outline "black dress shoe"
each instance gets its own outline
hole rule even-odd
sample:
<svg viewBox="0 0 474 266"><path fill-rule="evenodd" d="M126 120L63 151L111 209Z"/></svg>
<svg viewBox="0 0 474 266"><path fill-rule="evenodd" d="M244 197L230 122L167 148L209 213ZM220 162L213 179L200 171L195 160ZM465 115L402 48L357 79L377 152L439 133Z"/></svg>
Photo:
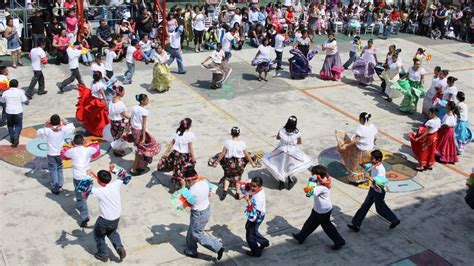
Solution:
<svg viewBox="0 0 474 266"><path fill-rule="evenodd" d="M89 218L84 219L86 220L81 221L80 226L82 228L88 227L87 226L87 225L90 220Z"/></svg>
<svg viewBox="0 0 474 266"><path fill-rule="evenodd" d="M261 257L261 255L258 255L254 253L251 251L246 251L246 255L253 257Z"/></svg>
<svg viewBox="0 0 474 266"><path fill-rule="evenodd" d="M279 185L278 189L281 190L283 190L285 187L285 183L281 181L279 181Z"/></svg>
<svg viewBox="0 0 474 266"><path fill-rule="evenodd" d="M396 221L391 223L389 227L390 229L394 229L396 227L400 224L400 220L398 220Z"/></svg>
<svg viewBox="0 0 474 266"><path fill-rule="evenodd" d="M107 262L108 261L108 257L100 255L101 254L96 253L94 256L95 258L103 262Z"/></svg>
<svg viewBox="0 0 474 266"><path fill-rule="evenodd" d="M269 245L269 242L267 242L265 243L260 245L260 249L264 250L262 249L269 247L270 243Z"/></svg>
<svg viewBox="0 0 474 266"><path fill-rule="evenodd" d="M357 226L352 224L347 224L348 228L349 228L355 232L359 232L360 228L360 227Z"/></svg>
<svg viewBox="0 0 474 266"><path fill-rule="evenodd" d="M119 255L121 262L126 256L126 251L123 247L119 247L118 249L117 247L117 252Z"/></svg>
<svg viewBox="0 0 474 266"><path fill-rule="evenodd" d="M293 238L298 241L299 244L302 244L304 242L302 241L298 238L296 233L292 233Z"/></svg>
<svg viewBox="0 0 474 266"><path fill-rule="evenodd" d="M222 258L223 254L225 250L224 246L223 248L222 246L221 248L217 253L217 259L219 262Z"/></svg>
<svg viewBox="0 0 474 266"><path fill-rule="evenodd" d="M48 93L48 91L41 91L36 94L40 95L44 95Z"/></svg>
<svg viewBox="0 0 474 266"><path fill-rule="evenodd" d="M331 248L331 249L336 250L338 250L342 248L345 244L345 242L342 243L333 245Z"/></svg>
<svg viewBox="0 0 474 266"><path fill-rule="evenodd" d="M227 191L223 191L220 197L218 198L222 201L225 200L225 199L227 195Z"/></svg>

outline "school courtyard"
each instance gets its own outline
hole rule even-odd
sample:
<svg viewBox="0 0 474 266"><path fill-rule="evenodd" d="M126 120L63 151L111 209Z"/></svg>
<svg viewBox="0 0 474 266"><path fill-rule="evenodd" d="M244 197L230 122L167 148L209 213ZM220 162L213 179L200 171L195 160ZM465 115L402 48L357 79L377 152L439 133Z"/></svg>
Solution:
<svg viewBox="0 0 474 266"><path fill-rule="evenodd" d="M244 177L262 176L267 197L267 214L259 230L271 241L260 259L246 256L244 202L228 197L222 203L216 195L211 198L212 217L207 226L207 234L222 239L226 251L222 260L217 262L214 254L199 246L199 259L184 256L186 231L189 221L189 211L176 211L171 202L169 173L156 173L156 165L160 157L155 156L150 172L134 178L122 191L122 214L118 230L128 254L122 264L158 265L206 265L215 263L229 265L474 265L474 211L464 203L465 182L474 164L474 144L470 145L455 165L436 165L432 171L418 173L412 169L417 164L410 147L408 133L415 130L425 119L421 114L421 101L416 115L405 115L398 110L399 98L390 103L381 98L378 77L373 86L360 87L349 70L340 82L324 81L317 78L324 59L321 52L312 60L313 74L304 80L290 80L287 63L279 73L272 72L268 82L258 82L254 68L249 64L255 55L255 48L234 52L231 60L232 72L222 89L209 90L211 73L199 65L210 53L184 53L186 75L176 75L169 93L159 94L149 89L153 66L138 62L132 85L126 85L125 103L130 109L135 103L135 94L145 93L150 96L149 132L160 142L163 154L181 118L193 118L192 130L196 135L195 149L198 159L196 170L217 184L223 173L222 169L207 166L208 159L221 150L233 126L241 127L241 136L251 152L269 152L279 143L274 137L290 115L298 116L298 125L303 137L302 149L318 164L326 164L334 178L332 192L333 222L348 244L337 252L330 249L332 243L320 227L300 246L290 235L301 229L313 206L313 199L306 197L303 190L310 172L297 174L298 183L290 190L278 191L278 184L264 168L247 167ZM74 122L77 91L72 85L62 96L54 84L70 75L67 65L47 65L45 69L47 95L35 97L24 110L24 128L19 148L12 151L6 139L8 133L5 127L0 128L0 216L0 265L97 265L104 264L93 257L96 250L92 227L99 213L97 200L91 196L88 201L91 221L88 228L81 229L78 224L79 216L75 208L71 168L66 163L64 193L53 195L49 188L50 179L46 168L44 140L36 138L36 131L54 112ZM401 224L394 230L372 208L359 233L352 232L346 226L365 198L367 190L344 183L344 167L336 150L335 130L352 133L358 125L357 116L364 111L372 113L372 121L379 129L377 148L382 149L390 181L386 201L401 220ZM422 64L428 73L425 78L425 88L430 87L433 68L438 65L457 78L456 87L466 93L466 102L474 118L474 48L469 44L446 40L432 40L411 35L400 35L385 40L375 39L378 60L383 61L391 43L402 49L401 55L405 69L409 68L417 48L424 47L433 59ZM128 169L133 161L133 152L122 158L114 157L107 143L102 143L103 155L91 164L92 170L106 169L110 161ZM32 72L29 66L10 69L10 76L19 80L21 88L28 86ZM337 36L343 63L348 57L350 39ZM87 85L92 80L90 70L81 65L81 71ZM120 77L125 70L125 63L116 63L114 71ZM119 263L118 256L112 251L110 264ZM324 37L320 36L317 41L319 50ZM289 56L288 48L283 55L286 63ZM177 71L175 62L171 71Z"/></svg>

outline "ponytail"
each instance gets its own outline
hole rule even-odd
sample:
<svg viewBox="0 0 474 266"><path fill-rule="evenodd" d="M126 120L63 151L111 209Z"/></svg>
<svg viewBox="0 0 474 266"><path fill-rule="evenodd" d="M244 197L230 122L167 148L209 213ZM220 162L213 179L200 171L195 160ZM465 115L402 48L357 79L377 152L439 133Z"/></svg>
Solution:
<svg viewBox="0 0 474 266"><path fill-rule="evenodd" d="M459 109L455 103L454 101L449 101L446 107L447 107L447 109L451 110L453 113L454 114L459 118L460 117L460 113Z"/></svg>
<svg viewBox="0 0 474 266"><path fill-rule="evenodd" d="M138 101L140 103L147 98L149 97L145 94L139 94L135 96L136 101Z"/></svg>
<svg viewBox="0 0 474 266"><path fill-rule="evenodd" d="M186 118L182 120L181 119L179 127L177 128L176 133L178 133L179 136L182 136L186 130L190 128L192 123L192 120L190 118Z"/></svg>
<svg viewBox="0 0 474 266"><path fill-rule="evenodd" d="M366 124L369 120L371 118L371 114L367 112L362 112L359 116L359 120L363 122L363 124Z"/></svg>

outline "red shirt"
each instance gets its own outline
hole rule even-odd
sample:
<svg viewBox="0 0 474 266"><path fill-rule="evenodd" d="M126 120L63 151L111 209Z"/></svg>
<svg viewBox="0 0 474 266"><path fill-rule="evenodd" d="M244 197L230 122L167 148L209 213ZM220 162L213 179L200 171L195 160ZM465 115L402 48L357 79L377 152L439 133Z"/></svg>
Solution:
<svg viewBox="0 0 474 266"><path fill-rule="evenodd" d="M400 13L397 11L392 11L389 16L391 21L400 21Z"/></svg>

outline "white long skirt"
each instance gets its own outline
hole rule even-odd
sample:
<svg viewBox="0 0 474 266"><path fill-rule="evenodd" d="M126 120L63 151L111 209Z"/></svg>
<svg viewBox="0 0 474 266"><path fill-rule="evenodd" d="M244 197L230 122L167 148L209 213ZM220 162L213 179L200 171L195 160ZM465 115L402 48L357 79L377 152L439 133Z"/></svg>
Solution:
<svg viewBox="0 0 474 266"><path fill-rule="evenodd" d="M309 157L297 147L295 147L289 151L285 151L282 147L277 147L274 151L266 153L263 158L263 163L267 168L273 176L273 177L279 181L286 182L288 176L292 176L299 172L306 170L313 164L313 160Z"/></svg>

